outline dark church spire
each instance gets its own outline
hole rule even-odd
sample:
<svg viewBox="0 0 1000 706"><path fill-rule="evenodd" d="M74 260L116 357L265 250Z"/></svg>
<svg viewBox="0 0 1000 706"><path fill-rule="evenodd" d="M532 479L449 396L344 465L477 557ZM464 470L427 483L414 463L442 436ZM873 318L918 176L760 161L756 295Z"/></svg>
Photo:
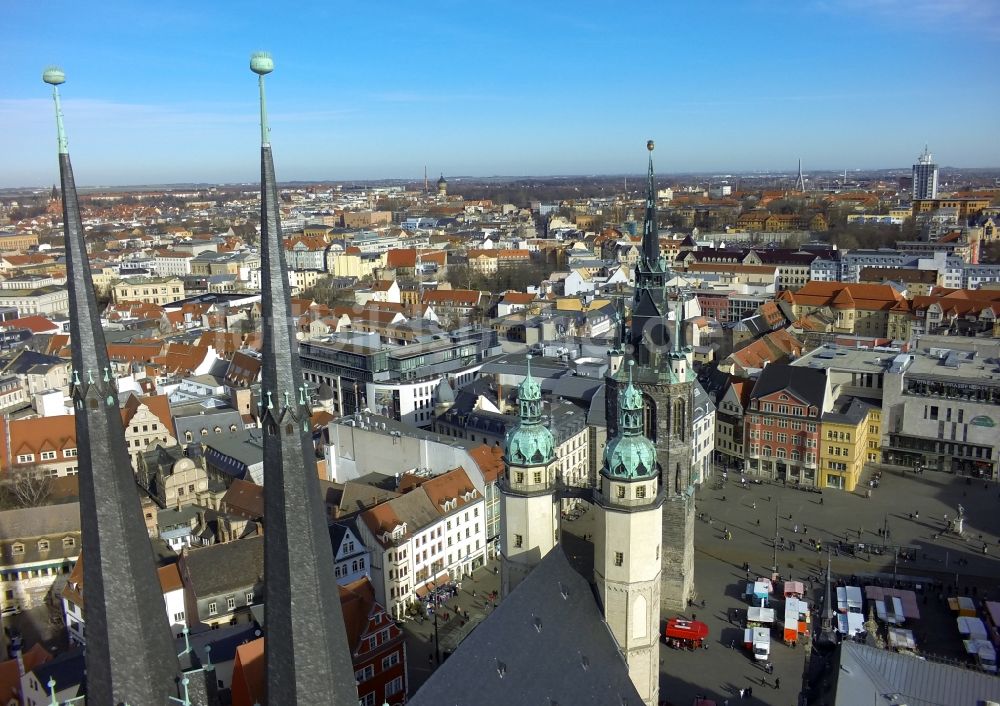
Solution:
<svg viewBox="0 0 1000 706"><path fill-rule="evenodd" d="M311 432L310 411L299 359L280 224L278 196L270 143L264 92L264 76L273 70L273 61L268 54L259 53L252 56L250 67L259 77L262 151L261 200L262 296L264 317L261 410L265 480L265 574L267 703L271 706L286 704L324 704L332 706L354 706L358 699L334 572L334 563L327 522L321 499Z"/></svg>
<svg viewBox="0 0 1000 706"><path fill-rule="evenodd" d="M62 118L58 87L66 78L60 69L48 68L42 79L53 87L56 112L68 289L71 318L72 386L78 454L80 504L84 563L87 692L88 704L166 706L178 694L179 664L175 651L128 453L118 403L117 389L100 320L84 238L84 232Z"/></svg>
<svg viewBox="0 0 1000 706"><path fill-rule="evenodd" d="M650 270L656 270L660 264L660 248L658 232L658 225L656 207L656 190L654 169L652 157L654 146L653 140L648 140L647 145L649 156L646 204L642 248L643 269Z"/></svg>

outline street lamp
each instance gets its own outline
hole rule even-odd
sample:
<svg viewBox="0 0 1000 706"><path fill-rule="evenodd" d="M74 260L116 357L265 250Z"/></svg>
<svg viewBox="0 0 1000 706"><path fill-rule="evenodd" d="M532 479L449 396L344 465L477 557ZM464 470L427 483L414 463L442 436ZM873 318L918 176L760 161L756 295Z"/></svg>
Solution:
<svg viewBox="0 0 1000 706"><path fill-rule="evenodd" d="M438 623L438 612L435 605L431 604L428 609L431 613L433 619L434 631L435 655L436 664L440 665L441 660L440 657Z"/></svg>
<svg viewBox="0 0 1000 706"><path fill-rule="evenodd" d="M772 579L777 573L778 564L777 557L777 550L779 534L779 507L780 501L776 496L775 498L775 530L773 542Z"/></svg>

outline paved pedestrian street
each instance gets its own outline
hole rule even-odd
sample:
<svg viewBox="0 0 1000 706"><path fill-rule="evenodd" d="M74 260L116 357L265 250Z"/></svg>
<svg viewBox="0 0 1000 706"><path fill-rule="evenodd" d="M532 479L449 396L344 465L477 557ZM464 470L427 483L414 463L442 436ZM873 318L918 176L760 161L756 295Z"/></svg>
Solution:
<svg viewBox="0 0 1000 706"><path fill-rule="evenodd" d="M732 612L749 607L743 596L749 563L751 576L770 577L776 554L778 572L784 579L804 580L811 606L819 606L828 558L835 577L858 577L860 586L876 578L888 586L895 579L920 586L921 621L914 629L920 646L930 654L958 659L963 647L945 601L949 595L966 594L1000 599L1000 486L930 471L918 475L884 468L877 488L867 497L867 477L857 493L829 490L821 494L772 483L741 483L738 473L709 480L697 491L695 553L697 599L683 615L707 623L710 631L706 650L671 649L661 640L661 701L676 706L687 706L698 695L737 705L740 689L753 689L743 704L798 705L809 648L804 642L791 647L772 636L770 661L774 670L769 675L742 646L742 627L731 622ZM476 572L472 582L466 576L458 593L444 601L438 614L438 647L442 659L491 611L490 593L499 590L496 560ZM436 665L433 621L426 618L405 622L411 692L426 680ZM592 576L594 513L588 510L577 520L563 520L563 549L584 576ZM957 517L960 504L963 510L963 535L944 530ZM773 551L776 533L780 550ZM662 615L663 623L674 615Z"/></svg>

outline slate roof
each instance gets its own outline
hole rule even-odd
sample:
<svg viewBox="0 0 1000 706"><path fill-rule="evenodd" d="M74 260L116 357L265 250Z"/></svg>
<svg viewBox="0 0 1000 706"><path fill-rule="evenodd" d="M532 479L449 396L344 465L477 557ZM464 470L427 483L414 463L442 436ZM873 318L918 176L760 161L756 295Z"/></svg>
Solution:
<svg viewBox="0 0 1000 706"><path fill-rule="evenodd" d="M783 390L788 392L809 405L822 409L826 387L826 371L789 365L785 363L775 363L767 366L763 369L751 394L751 399L758 399Z"/></svg>
<svg viewBox="0 0 1000 706"><path fill-rule="evenodd" d="M48 355L29 350L22 350L3 368L3 373L23 375L31 372L36 366L40 366L44 367L56 365L66 365L67 361L55 356Z"/></svg>
<svg viewBox="0 0 1000 706"><path fill-rule="evenodd" d="M61 534L70 534L80 531L80 503L63 503L65 504L27 508L16 508L0 512L0 536L5 540L24 540Z"/></svg>
<svg viewBox="0 0 1000 706"><path fill-rule="evenodd" d="M834 670L837 676L833 706L855 706L859 704L905 704L909 706L936 706L940 704L955 706L978 706L988 701L1000 702L1000 681L993 675L955 666L933 662L920 658L845 640L839 648L839 669ZM895 699L881 698L886 695L899 695Z"/></svg>
<svg viewBox="0 0 1000 706"><path fill-rule="evenodd" d="M854 397L841 397L834 402L834 410L822 414L822 422L829 423L856 425L861 421L872 407L880 408L881 404L876 401L870 402Z"/></svg>
<svg viewBox="0 0 1000 706"><path fill-rule="evenodd" d="M182 558L182 572L186 585L190 586L196 597L207 597L224 593L259 583L264 578L264 553L263 536L259 536L187 550Z"/></svg>
<svg viewBox="0 0 1000 706"><path fill-rule="evenodd" d="M36 667L33 671L34 677L39 684L47 684L50 679L54 680L60 691L75 686L81 686L85 684L86 674L84 652L83 647L67 651L57 656L52 660ZM76 693L86 693L86 689L82 688Z"/></svg>
<svg viewBox="0 0 1000 706"><path fill-rule="evenodd" d="M511 594L472 632L408 702L409 706L507 706L511 704L571 704L575 706L640 705L642 701L628 675L627 667L603 618L589 584L570 566L561 548L556 546Z"/></svg>

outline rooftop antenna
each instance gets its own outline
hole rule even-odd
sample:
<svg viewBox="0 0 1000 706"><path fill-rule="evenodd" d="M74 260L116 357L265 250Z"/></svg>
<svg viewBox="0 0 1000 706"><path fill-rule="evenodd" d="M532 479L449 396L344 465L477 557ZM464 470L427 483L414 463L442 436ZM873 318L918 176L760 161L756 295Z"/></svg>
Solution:
<svg viewBox="0 0 1000 706"><path fill-rule="evenodd" d="M427 167L425 164L424 171L424 190L425 196L428 192L428 174Z"/></svg>

